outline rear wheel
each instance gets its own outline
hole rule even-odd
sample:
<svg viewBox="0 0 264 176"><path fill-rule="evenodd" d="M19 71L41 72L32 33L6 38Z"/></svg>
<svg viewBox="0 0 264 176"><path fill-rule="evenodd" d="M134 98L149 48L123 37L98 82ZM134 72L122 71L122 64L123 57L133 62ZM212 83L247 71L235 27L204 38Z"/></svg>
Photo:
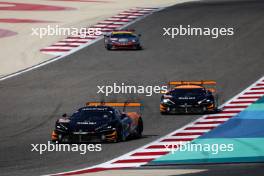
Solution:
<svg viewBox="0 0 264 176"><path fill-rule="evenodd" d="M123 127L120 127L117 132L117 138L118 136L117 140L118 142L121 141L121 142L126 141L126 138Z"/></svg>

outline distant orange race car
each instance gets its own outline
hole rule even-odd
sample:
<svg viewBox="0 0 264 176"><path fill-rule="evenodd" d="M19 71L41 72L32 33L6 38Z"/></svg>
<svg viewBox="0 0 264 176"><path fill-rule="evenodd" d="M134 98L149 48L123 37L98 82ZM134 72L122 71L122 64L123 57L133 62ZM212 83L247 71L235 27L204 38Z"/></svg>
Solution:
<svg viewBox="0 0 264 176"><path fill-rule="evenodd" d="M142 47L140 41L141 34L135 34L134 30L116 30L107 35L104 35L104 41L105 47L107 50L118 49L133 49L138 50L142 49Z"/></svg>
<svg viewBox="0 0 264 176"><path fill-rule="evenodd" d="M217 109L217 97L216 90L215 85L216 87L216 82L214 81L173 81L168 83L170 88L163 96L162 94L160 105L160 110L161 114L169 114L194 113L201 114L211 112L215 112ZM172 88L170 87L173 86Z"/></svg>
<svg viewBox="0 0 264 176"><path fill-rule="evenodd" d="M143 130L143 120L140 112L126 112L126 107L142 107L141 103L131 102L127 103L105 102L88 102L85 107L81 108L70 116L65 115L57 120L55 125L55 129L52 134L52 141L57 141L61 143L68 142L95 142L102 141L115 142L124 141L130 137L134 137L138 138L141 137ZM123 110L121 112L117 107L123 107Z"/></svg>

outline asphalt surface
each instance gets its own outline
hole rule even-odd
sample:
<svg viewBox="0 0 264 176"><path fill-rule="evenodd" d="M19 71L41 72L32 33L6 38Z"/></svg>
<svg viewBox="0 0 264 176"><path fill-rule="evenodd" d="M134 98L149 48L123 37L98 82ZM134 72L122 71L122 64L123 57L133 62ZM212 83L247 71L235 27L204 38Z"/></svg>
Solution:
<svg viewBox="0 0 264 176"><path fill-rule="evenodd" d="M108 97L96 93L98 90L97 85L111 85L115 82L119 84L123 82L129 85L160 85L170 80L190 80L213 79L217 81L220 96L219 103L222 103L237 94L263 75L264 53L263 37L264 33L264 3L260 1L251 1L191 3L172 7L150 16L131 26L142 34L142 39L145 49L141 51L106 51L101 41L59 61L10 79L0 82L0 116L1 120L0 127L0 175L37 175L72 170L94 165L111 159L141 146L178 128L199 117L198 115L167 116L159 116L159 106L160 94L149 97L143 95L112 95ZM116 144L104 144L102 152L89 152L85 155L81 155L77 152L47 152L41 155L36 152L31 152L31 144L47 144L56 119L64 112L70 113L87 102L102 99L108 101L133 99L143 101L145 107L143 114L145 125L144 138ZM234 27L236 35L214 39L207 36L193 37L183 36L172 39L162 36L164 27L173 27L179 24L201 27ZM263 172L263 168L256 166L257 171ZM247 170L242 165L238 171Z"/></svg>

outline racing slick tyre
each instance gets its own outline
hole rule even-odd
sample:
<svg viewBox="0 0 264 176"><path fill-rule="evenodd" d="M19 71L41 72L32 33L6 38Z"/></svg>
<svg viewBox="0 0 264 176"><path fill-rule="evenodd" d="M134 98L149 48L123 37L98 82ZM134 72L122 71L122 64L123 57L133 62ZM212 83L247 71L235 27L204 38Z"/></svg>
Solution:
<svg viewBox="0 0 264 176"><path fill-rule="evenodd" d="M106 48L107 50L111 50L112 48L112 46L108 44L107 43Z"/></svg>
<svg viewBox="0 0 264 176"><path fill-rule="evenodd" d="M167 112L160 112L161 115L169 115L169 113Z"/></svg>
<svg viewBox="0 0 264 176"><path fill-rule="evenodd" d="M69 136L61 134L58 135L58 141L57 139L58 143L70 143L70 141Z"/></svg>
<svg viewBox="0 0 264 176"><path fill-rule="evenodd" d="M126 141L126 138L123 127L119 127L117 130L117 140L114 142L121 142Z"/></svg>
<svg viewBox="0 0 264 176"><path fill-rule="evenodd" d="M208 111L206 107L207 106L204 106L200 108L198 112L198 114L206 114Z"/></svg>
<svg viewBox="0 0 264 176"><path fill-rule="evenodd" d="M141 138L142 137L143 127L144 129L143 125L143 121L142 118L139 118L138 123L138 125L136 129L136 136L137 138Z"/></svg>
<svg viewBox="0 0 264 176"><path fill-rule="evenodd" d="M136 48L136 50L142 50L143 49L141 45L137 45Z"/></svg>

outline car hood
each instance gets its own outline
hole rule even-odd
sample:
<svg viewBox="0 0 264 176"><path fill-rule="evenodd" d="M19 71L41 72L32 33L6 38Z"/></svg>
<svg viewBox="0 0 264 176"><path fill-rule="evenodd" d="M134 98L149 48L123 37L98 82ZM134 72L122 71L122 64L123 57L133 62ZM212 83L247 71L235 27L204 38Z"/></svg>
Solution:
<svg viewBox="0 0 264 176"><path fill-rule="evenodd" d="M129 42L133 40L137 40L137 38L135 37L130 37L128 38L110 38L110 41L115 42Z"/></svg>
<svg viewBox="0 0 264 176"><path fill-rule="evenodd" d="M110 125L111 122L107 120L105 121L71 121L69 125L69 130L74 132L74 131L78 132L76 131L89 132L94 132L99 131L103 128L105 128L109 125Z"/></svg>
<svg viewBox="0 0 264 176"><path fill-rule="evenodd" d="M184 96L178 95L180 96L175 96L171 98L171 102L172 100L175 104L182 105L187 104L191 105L196 104L200 101L205 99L206 97L202 95L192 96L186 96L182 95Z"/></svg>

